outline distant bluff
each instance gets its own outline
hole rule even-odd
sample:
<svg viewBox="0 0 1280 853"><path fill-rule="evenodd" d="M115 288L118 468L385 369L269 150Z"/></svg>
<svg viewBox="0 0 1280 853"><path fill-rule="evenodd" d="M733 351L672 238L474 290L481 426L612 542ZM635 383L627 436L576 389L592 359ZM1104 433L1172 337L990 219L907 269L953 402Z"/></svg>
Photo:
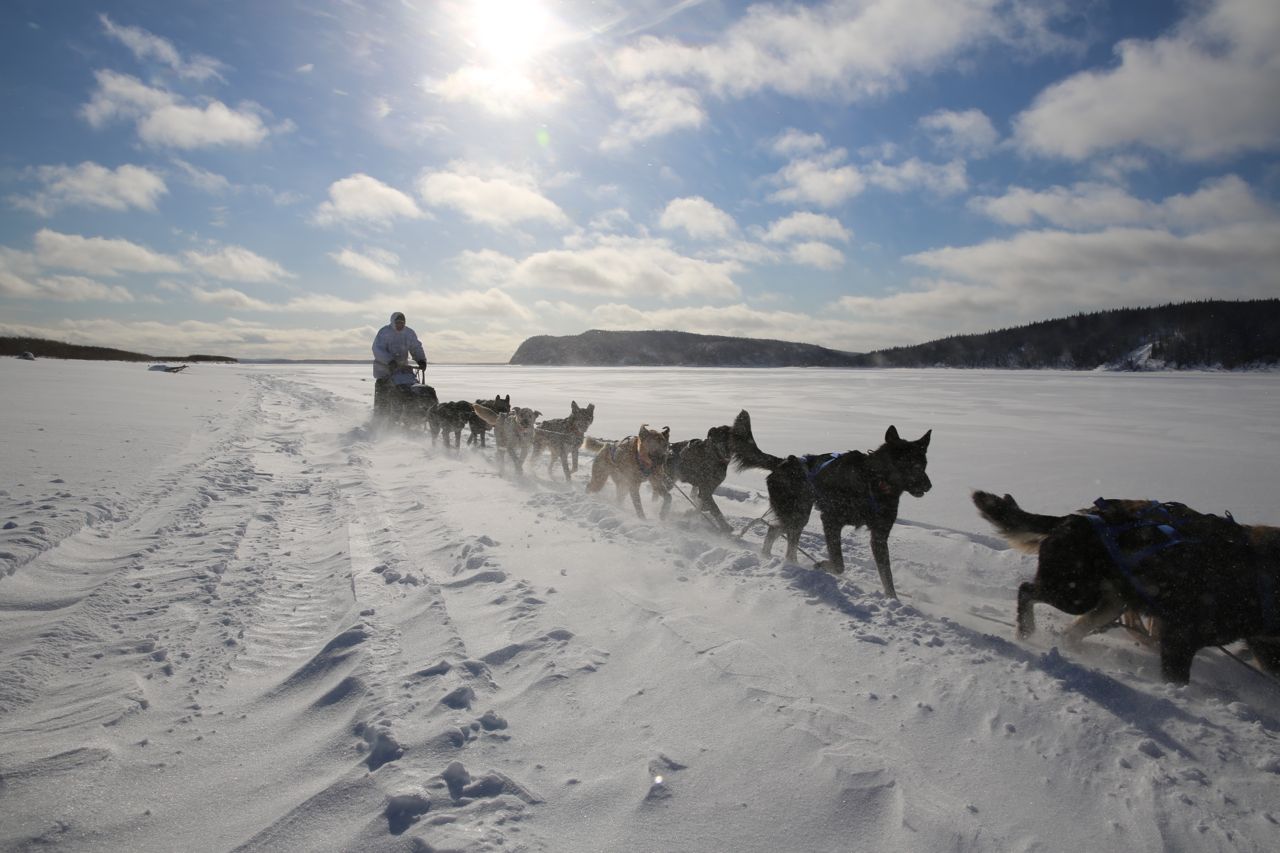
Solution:
<svg viewBox="0 0 1280 853"><path fill-rule="evenodd" d="M774 340L705 335L674 331L613 331L592 330L573 336L536 336L523 341L508 363L516 365L601 366L799 367L852 367L866 363L859 355L809 344Z"/></svg>

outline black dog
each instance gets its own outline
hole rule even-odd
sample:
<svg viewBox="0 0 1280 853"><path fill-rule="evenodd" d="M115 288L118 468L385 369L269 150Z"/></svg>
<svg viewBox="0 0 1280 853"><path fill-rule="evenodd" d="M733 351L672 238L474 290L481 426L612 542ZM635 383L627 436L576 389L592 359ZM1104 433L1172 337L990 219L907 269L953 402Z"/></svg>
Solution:
<svg viewBox="0 0 1280 853"><path fill-rule="evenodd" d="M388 421L409 430L426 430L429 426L430 411L439 403L436 391L431 385L415 384L410 386L395 385L390 389L388 399Z"/></svg>
<svg viewBox="0 0 1280 853"><path fill-rule="evenodd" d="M666 472L671 481L690 483L694 506L707 515L722 532L731 532L732 528L714 501L714 493L726 477L732 450L731 446L732 428L726 425L709 428L705 439L690 439L671 444L666 463ZM664 494L660 517L666 518L672 499L669 491Z"/></svg>
<svg viewBox="0 0 1280 853"><path fill-rule="evenodd" d="M1033 605L1040 601L1078 617L1066 633L1073 642L1113 622L1126 608L1156 618L1163 676L1169 682L1188 683L1194 654L1201 648L1244 639L1264 669L1280 675L1280 608L1276 596L1280 586L1280 528L1237 524L1233 519L1199 513L1179 503L1099 499L1093 507L1065 516L1036 515L1022 510L1012 497L977 491L972 496L979 513L1017 548L1039 556L1035 580L1019 585L1017 631L1024 638L1035 631Z"/></svg>
<svg viewBox="0 0 1280 853"><path fill-rule="evenodd" d="M780 533L787 538L786 559L795 563L800 535L817 503L828 550L828 560L818 565L838 574L844 571L841 536L844 525L869 527L871 547L885 595L896 598L888 549L888 536L897 518L899 501L903 491L920 498L932 487L926 469L931 430L915 441L901 439L894 425L888 428L883 445L869 453L851 451L781 458L763 453L755 444L748 413L743 409L733 424L733 455L738 470L753 468L771 471L766 481L774 521L770 522L762 550L767 556Z"/></svg>
<svg viewBox="0 0 1280 853"><path fill-rule="evenodd" d="M429 412L428 419L433 445L438 435L442 437L446 448L450 447L450 435L453 435L453 446L460 449L461 445L461 432L469 423L474 414L473 404L468 401L455 401L436 404Z"/></svg>
<svg viewBox="0 0 1280 853"><path fill-rule="evenodd" d="M493 427L473 412L468 422L470 433L467 441L468 447L478 443L481 448L486 447L485 432ZM495 413L500 414L511 412L510 393L505 398L498 396L490 400L476 400L475 403L483 406Z"/></svg>
<svg viewBox="0 0 1280 853"><path fill-rule="evenodd" d="M555 460L560 459L567 482L571 478L571 471L568 459L572 455L572 470L576 471L578 467L578 454L586 433L594 420L594 402L585 407L579 407L576 401L571 401L571 414L565 418L545 420L535 428L534 438L531 455L535 460L544 448L551 452L548 468L548 477L553 473Z"/></svg>

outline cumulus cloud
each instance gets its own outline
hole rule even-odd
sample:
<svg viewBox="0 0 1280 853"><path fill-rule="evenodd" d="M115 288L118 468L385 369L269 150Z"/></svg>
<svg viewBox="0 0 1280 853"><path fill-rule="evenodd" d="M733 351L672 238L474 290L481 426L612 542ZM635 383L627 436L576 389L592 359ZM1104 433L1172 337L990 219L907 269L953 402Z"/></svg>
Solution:
<svg viewBox="0 0 1280 853"><path fill-rule="evenodd" d="M543 195L532 175L498 166L484 167L472 163L454 162L446 170L424 171L417 180L417 187L421 197L428 206L449 208L457 211L470 221L496 228L507 228L526 223L540 223L564 229L570 225L569 218L560 207Z"/></svg>
<svg viewBox="0 0 1280 853"><path fill-rule="evenodd" d="M848 242L852 236L851 232L838 220L830 216L808 212L797 212L769 224L762 238L769 242L778 243L801 239L833 240Z"/></svg>
<svg viewBox="0 0 1280 853"><path fill-rule="evenodd" d="M807 204L828 208L835 207L861 194L871 185L895 194L920 189L940 195L949 195L964 191L968 186L967 170L963 161L956 160L943 164L929 163L914 157L900 163L888 163L878 160L859 166L847 162L848 152L840 147L793 160L767 179L780 188L768 196L770 200L798 205Z"/></svg>
<svg viewBox="0 0 1280 853"><path fill-rule="evenodd" d="M737 231L737 225L732 216L723 211L704 198L697 196L675 199L668 203L659 220L659 227L665 230L683 230L692 238L702 240L725 239Z"/></svg>
<svg viewBox="0 0 1280 853"><path fill-rule="evenodd" d="M1116 45L1116 66L1107 70L1081 72L1049 87L1014 122L1016 142L1028 153L1081 161L1108 150L1136 145L1157 150L1187 161L1202 161L1280 148L1280 51L1280 5L1271 0L1213 0L1190 5L1191 13L1172 33L1153 40L1127 40Z"/></svg>
<svg viewBox="0 0 1280 853"><path fill-rule="evenodd" d="M44 267L67 269L103 276L114 276L126 272L149 273L170 273L183 271L182 265L172 258L155 252L126 240L65 234L42 228L34 237L35 259Z"/></svg>
<svg viewBox="0 0 1280 853"><path fill-rule="evenodd" d="M840 268L845 262L844 254L838 249L824 242L806 241L791 246L788 250L788 256L793 263L813 267L824 270L832 270Z"/></svg>
<svg viewBox="0 0 1280 853"><path fill-rule="evenodd" d="M231 310L266 311L278 310L278 306L250 296L238 290L231 288L225 288L213 290L197 287L192 287L189 291L190 296L198 303L206 305L211 305Z"/></svg>
<svg viewBox="0 0 1280 853"><path fill-rule="evenodd" d="M1083 234L1061 231L1026 231L1008 239L998 239L971 246L936 249L908 256L907 260L964 283L965 287L939 291L938 298L963 292L965 301L983 300L979 305L1015 307L1024 320L1104 308L1156 304L1209 297L1228 299L1263 298L1275 295L1276 269L1280 269L1280 220L1231 224L1181 236L1158 228L1115 227Z"/></svg>
<svg viewBox="0 0 1280 853"><path fill-rule="evenodd" d="M49 217L64 207L93 207L122 211L132 208L154 211L158 199L169 191L161 175L146 168L127 164L111 169L92 162L85 162L75 166L58 165L37 167L33 173L44 187L32 196L11 196L13 205L30 210L41 217Z"/></svg>
<svg viewBox="0 0 1280 853"><path fill-rule="evenodd" d="M817 133L805 133L793 128L789 128L769 143L769 147L775 154L788 158L811 153L825 149L827 145L826 141L822 135Z"/></svg>
<svg viewBox="0 0 1280 853"><path fill-rule="evenodd" d="M1041 192L1014 186L999 197L981 196L970 199L969 207L1001 223L1017 226L1028 226L1040 222L1074 230L1088 230L1120 225L1158 225L1185 230L1230 223L1276 219L1280 212L1262 202L1239 176L1229 175L1207 182L1196 192L1171 196L1159 201L1139 199L1120 186L1085 182L1068 187L1056 186Z"/></svg>
<svg viewBox="0 0 1280 853"><path fill-rule="evenodd" d="M131 76L107 70L95 71L96 88L89 101L80 110L81 115L95 130L117 120L134 121L141 140L152 145L188 149L204 147L236 145L249 147L258 144L270 134L256 107L249 105L234 109L217 100L204 98L201 105L193 105L171 92L150 86Z"/></svg>
<svg viewBox="0 0 1280 853"><path fill-rule="evenodd" d="M697 91L691 88L660 83L648 83L629 87L617 94L615 101L623 116L612 124L601 140L600 147L605 151L624 149L641 142L680 130L701 128L708 118Z"/></svg>
<svg viewBox="0 0 1280 853"><path fill-rule="evenodd" d="M666 241L640 239L609 235L570 248L537 252L521 260L510 259L495 253L472 253L462 263L464 270L475 280L488 280L509 286L572 292L607 298L624 296L638 300L648 299L667 300L690 297L717 299L735 298L741 293L732 276L742 268L735 260L713 261L689 257L676 252Z"/></svg>
<svg viewBox="0 0 1280 853"><path fill-rule="evenodd" d="M981 157L991 152L999 140L999 135L988 117L980 109L971 109L962 111L939 110L920 119L918 125L931 136L935 145L942 151L967 156Z"/></svg>
<svg viewBox="0 0 1280 853"><path fill-rule="evenodd" d="M552 105L562 100L563 95L556 89L541 83L526 70L516 67L467 65L442 78L424 80L423 89L448 102L474 104L495 115L509 117Z"/></svg>
<svg viewBox="0 0 1280 853"><path fill-rule="evenodd" d="M1017 44L1036 51L1061 48L1064 40L1050 32L1051 14L1011 14L1006 4L989 0L872 0L856 3L839 0L814 6L762 4L751 6L743 17L710 42L695 44L648 36L614 54L611 66L617 79L634 82L667 79L690 80L721 98L740 98L766 91L802 98L822 97L849 101L882 95L902 88L909 74L931 72L970 50L988 44Z"/></svg>
<svg viewBox="0 0 1280 853"><path fill-rule="evenodd" d="M360 223L384 226L399 218L417 219L424 215L410 196L368 175L358 173L334 182L329 188L329 200L320 204L312 220L321 225L341 223Z"/></svg>
<svg viewBox="0 0 1280 853"><path fill-rule="evenodd" d="M230 181L222 175L195 166L179 158L174 158L171 162L178 171L178 174L182 181L207 193L214 195L219 195L227 192L232 189Z"/></svg>
<svg viewBox="0 0 1280 853"><path fill-rule="evenodd" d="M238 246L225 246L213 252L188 251L184 255L192 269L222 280L252 283L271 283L296 277L274 261L264 258L249 250Z"/></svg>

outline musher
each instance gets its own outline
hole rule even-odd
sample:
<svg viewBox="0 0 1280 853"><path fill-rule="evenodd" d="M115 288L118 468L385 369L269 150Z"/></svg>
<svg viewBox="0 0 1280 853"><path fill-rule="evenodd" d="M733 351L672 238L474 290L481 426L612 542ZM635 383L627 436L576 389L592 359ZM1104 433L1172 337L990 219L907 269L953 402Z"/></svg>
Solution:
<svg viewBox="0 0 1280 853"><path fill-rule="evenodd" d="M401 389L392 386L401 386L406 389L415 383L415 375L409 363L410 355L414 358L420 370L425 370L427 361L424 349L414 330L406 326L405 314L397 311L391 315L389 324L381 328L376 335L372 347L374 359L373 374L375 378L374 421L385 419L394 405L392 395Z"/></svg>

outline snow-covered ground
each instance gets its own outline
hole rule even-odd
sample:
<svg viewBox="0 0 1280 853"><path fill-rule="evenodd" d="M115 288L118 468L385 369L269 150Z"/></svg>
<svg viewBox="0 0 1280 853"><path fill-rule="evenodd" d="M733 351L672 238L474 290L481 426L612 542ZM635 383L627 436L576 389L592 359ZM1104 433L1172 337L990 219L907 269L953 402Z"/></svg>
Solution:
<svg viewBox="0 0 1280 853"><path fill-rule="evenodd" d="M0 795L0 849L120 850L940 851L1275 850L1280 832L1280 688L1214 649L1199 654L1189 687L1163 685L1154 654L1117 630L1058 649L1062 615L1041 606L1042 634L1026 643L1013 639L1014 590L1034 564L1002 544L971 507L971 488L1010 492L1032 511L1067 512L1100 496L1169 498L1252 523L1280 523L1280 375L925 371L598 369L432 366L429 378L445 400L505 396L557 418L573 400L597 405L592 435L618 439L646 423L692 438L748 408L761 448L776 453L875 448L891 423L908 439L932 428L929 495L905 499L890 543L901 604L881 596L864 531L845 530L848 575L840 579L758 554L759 530L744 542L717 536L683 513L663 524L584 491L585 466L570 485L538 465L524 481L499 478L491 449L444 452L423 436L372 434L366 367L197 366L173 375L134 364L0 361ZM732 473L717 501L737 525L764 513L760 475ZM822 553L815 516L804 548Z"/></svg>

